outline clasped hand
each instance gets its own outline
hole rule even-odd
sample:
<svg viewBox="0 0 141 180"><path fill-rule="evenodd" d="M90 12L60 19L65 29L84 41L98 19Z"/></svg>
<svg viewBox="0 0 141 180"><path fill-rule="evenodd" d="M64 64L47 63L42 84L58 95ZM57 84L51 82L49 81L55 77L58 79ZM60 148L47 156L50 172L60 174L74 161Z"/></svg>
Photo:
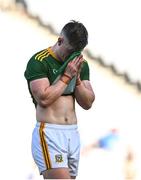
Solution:
<svg viewBox="0 0 141 180"><path fill-rule="evenodd" d="M82 64L84 60L82 55L81 55L77 57L73 60L69 62L66 68L64 73L71 78L73 78L75 76L79 76L81 69Z"/></svg>

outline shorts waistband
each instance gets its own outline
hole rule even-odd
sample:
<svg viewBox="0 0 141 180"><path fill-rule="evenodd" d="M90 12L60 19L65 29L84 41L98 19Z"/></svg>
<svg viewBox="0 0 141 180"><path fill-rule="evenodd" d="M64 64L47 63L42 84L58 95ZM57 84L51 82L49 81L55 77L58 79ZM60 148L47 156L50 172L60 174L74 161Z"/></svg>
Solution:
<svg viewBox="0 0 141 180"><path fill-rule="evenodd" d="M36 127L40 127L41 125L41 124L46 128L60 129L68 130L77 129L78 129L78 125L77 124L67 125L54 124L42 122L37 122L36 125Z"/></svg>

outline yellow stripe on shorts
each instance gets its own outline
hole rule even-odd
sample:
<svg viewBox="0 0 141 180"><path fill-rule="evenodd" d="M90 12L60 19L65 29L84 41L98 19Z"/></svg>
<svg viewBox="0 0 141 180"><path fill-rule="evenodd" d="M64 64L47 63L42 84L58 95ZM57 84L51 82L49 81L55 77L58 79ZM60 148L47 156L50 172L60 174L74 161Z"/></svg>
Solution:
<svg viewBox="0 0 141 180"><path fill-rule="evenodd" d="M45 123L41 123L39 131L40 135L40 140L43 154L45 163L47 168L47 169L51 169L52 168L51 163L50 157L48 149L48 146L45 139L43 130L44 128Z"/></svg>

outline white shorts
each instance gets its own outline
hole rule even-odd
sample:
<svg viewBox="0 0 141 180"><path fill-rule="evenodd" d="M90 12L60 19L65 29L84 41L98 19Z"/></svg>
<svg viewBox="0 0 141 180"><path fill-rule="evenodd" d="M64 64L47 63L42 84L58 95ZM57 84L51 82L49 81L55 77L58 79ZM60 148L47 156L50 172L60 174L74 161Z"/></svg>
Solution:
<svg viewBox="0 0 141 180"><path fill-rule="evenodd" d="M60 125L44 123L37 122L37 123L33 131L32 138L32 153L34 160L38 167L41 175L43 171L54 168L69 168L70 172L70 176L77 176L80 152L80 140L79 133L77 127L77 125Z"/></svg>

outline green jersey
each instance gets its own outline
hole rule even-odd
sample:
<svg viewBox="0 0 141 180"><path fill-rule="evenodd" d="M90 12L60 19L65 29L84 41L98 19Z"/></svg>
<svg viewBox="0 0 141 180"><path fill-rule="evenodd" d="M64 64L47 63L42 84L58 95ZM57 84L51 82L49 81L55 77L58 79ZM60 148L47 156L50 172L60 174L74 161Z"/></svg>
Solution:
<svg viewBox="0 0 141 180"><path fill-rule="evenodd" d="M24 74L26 79L28 83L28 87L30 92L33 99L34 104L37 105L37 103L32 95L29 84L30 82L36 79L44 78L48 78L48 79L51 85L55 80L57 71L61 68L62 64L63 66L63 61L58 60L55 55L52 51L50 47L39 52L32 56L30 60L29 60ZM83 80L89 80L89 67L87 62L85 61L84 60L80 74L80 79Z"/></svg>

